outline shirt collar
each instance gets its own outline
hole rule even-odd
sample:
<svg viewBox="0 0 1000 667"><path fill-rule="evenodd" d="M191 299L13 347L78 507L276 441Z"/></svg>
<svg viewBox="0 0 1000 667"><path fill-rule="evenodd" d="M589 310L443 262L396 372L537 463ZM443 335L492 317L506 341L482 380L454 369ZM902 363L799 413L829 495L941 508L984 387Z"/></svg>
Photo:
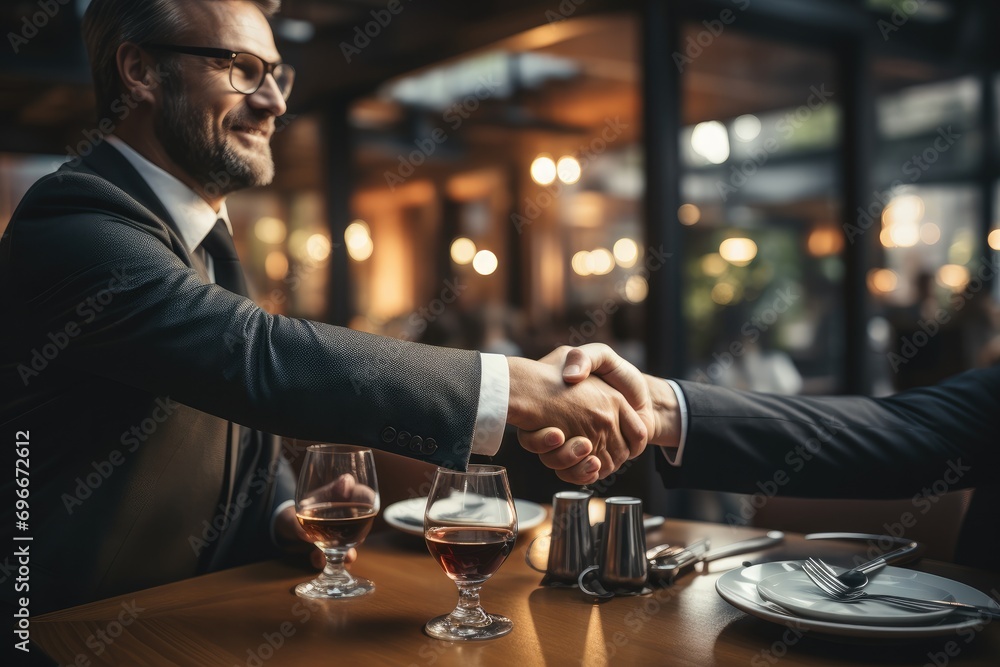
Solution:
<svg viewBox="0 0 1000 667"><path fill-rule="evenodd" d="M193 252L207 236L219 218L223 219L232 236L232 228L226 204L223 199L218 213L199 195L178 179L150 161L135 150L120 138L114 135L109 135L104 139L122 154L136 170L159 199L177 226L181 236L189 252Z"/></svg>

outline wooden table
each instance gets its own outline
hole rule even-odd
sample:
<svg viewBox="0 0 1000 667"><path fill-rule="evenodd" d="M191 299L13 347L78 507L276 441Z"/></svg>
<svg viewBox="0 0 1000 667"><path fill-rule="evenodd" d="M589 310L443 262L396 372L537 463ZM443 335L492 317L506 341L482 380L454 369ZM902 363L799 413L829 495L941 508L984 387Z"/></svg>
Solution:
<svg viewBox="0 0 1000 667"><path fill-rule="evenodd" d="M709 572L689 575L674 586L646 597L618 598L598 604L588 603L578 591L539 588L540 575L525 566L524 553L530 537L548 526L520 535L514 553L482 590L485 609L509 616L516 626L511 634L493 641L452 644L428 638L421 629L427 619L450 610L457 600L456 588L426 551L421 539L394 532L373 534L363 546L353 572L376 581L376 594L359 600L314 602L298 599L291 589L312 573L279 561L255 564L52 613L33 619L32 638L61 665L297 666L301 665L504 666L623 665L820 665L1000 665L1000 621L956 637L941 637L903 644L874 641L833 641L748 616L723 601L713 587L718 576L748 558L756 562L822 555L845 564L860 549L833 542L806 542L799 536L790 534L784 546L765 552L713 562ZM758 530L684 521L671 521L648 536L648 544L683 543L708 535L717 546L762 533ZM932 561L922 561L917 568L964 582L986 591L1000 591L1000 575Z"/></svg>

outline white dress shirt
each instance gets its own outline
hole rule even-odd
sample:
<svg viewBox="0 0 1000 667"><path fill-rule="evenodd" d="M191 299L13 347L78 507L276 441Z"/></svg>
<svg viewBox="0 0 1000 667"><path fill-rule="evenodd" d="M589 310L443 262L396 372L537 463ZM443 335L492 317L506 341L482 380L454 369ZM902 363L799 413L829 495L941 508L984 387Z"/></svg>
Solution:
<svg viewBox="0 0 1000 667"><path fill-rule="evenodd" d="M677 448L660 447L663 454L670 465L675 466L680 466L682 462L682 457L686 441L686 437L688 428L688 413L685 396L682 389L674 380L667 379L665 380L673 390L676 396L680 413L681 429Z"/></svg>

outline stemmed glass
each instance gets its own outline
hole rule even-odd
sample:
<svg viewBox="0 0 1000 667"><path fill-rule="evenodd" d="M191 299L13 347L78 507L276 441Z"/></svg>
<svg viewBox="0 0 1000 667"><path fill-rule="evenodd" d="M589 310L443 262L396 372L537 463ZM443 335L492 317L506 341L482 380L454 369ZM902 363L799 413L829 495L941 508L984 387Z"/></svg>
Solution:
<svg viewBox="0 0 1000 667"><path fill-rule="evenodd" d="M510 633L514 624L504 616L485 613L480 604L479 591L484 582L492 576L509 555L517 535L516 514L504 467L489 465L470 465L465 473L444 468L437 469L425 510L424 528L427 547L446 573L457 585L459 592L458 606L449 614L431 619L424 629L432 637L449 641L490 639Z"/></svg>
<svg viewBox="0 0 1000 667"><path fill-rule="evenodd" d="M344 560L349 549L361 543L367 535L380 507L380 500L373 456L370 449L339 445L322 444L309 446L298 480L295 497L296 516L310 539L324 552L327 560L326 568L314 580L297 585L295 591L298 596L309 598L334 599L359 597L373 592L375 587L371 581L351 575L344 567Z"/></svg>

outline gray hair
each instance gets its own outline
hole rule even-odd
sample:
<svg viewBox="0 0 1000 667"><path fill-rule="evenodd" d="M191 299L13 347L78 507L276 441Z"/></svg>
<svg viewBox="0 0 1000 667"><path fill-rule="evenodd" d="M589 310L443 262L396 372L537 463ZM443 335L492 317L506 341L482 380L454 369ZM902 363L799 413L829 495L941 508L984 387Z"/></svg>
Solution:
<svg viewBox="0 0 1000 667"><path fill-rule="evenodd" d="M126 42L138 44L156 41L164 42L173 40L188 26L184 9L185 0L92 0L83 17L83 34L90 60L99 117L111 117L113 110L111 104L122 94L120 78L117 69L116 56L119 46ZM281 0L248 0L258 7L266 17L271 18L280 8Z"/></svg>

